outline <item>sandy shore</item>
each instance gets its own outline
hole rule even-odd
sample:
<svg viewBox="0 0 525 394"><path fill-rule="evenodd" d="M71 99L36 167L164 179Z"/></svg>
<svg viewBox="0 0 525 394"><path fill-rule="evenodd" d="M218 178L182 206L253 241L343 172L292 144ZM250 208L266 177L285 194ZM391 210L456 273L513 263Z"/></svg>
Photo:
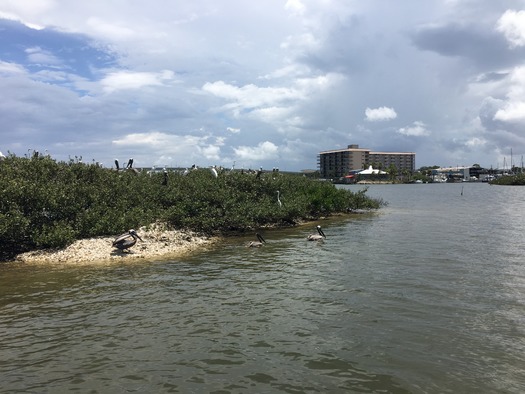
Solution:
<svg viewBox="0 0 525 394"><path fill-rule="evenodd" d="M21 254L17 256L16 261L24 263L57 263L62 264L67 263L76 264L101 262L123 261L137 259L166 258L180 256L209 245L217 241L217 239L201 236L190 231L178 230L168 230L161 224L137 229L138 234L144 241L138 240L134 246L126 251L120 251L112 246L112 242L116 237L106 237L78 240L65 249L54 251L34 251Z"/></svg>

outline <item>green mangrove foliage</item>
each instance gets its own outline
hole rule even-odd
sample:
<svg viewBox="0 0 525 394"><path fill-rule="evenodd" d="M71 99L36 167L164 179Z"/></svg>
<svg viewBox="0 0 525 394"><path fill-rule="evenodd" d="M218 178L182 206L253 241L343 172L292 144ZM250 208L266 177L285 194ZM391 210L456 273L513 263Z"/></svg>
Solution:
<svg viewBox="0 0 525 394"><path fill-rule="evenodd" d="M490 181L490 184L497 185L505 185L516 186L525 185L525 174L523 173L518 173L520 174L513 175L503 176Z"/></svg>
<svg viewBox="0 0 525 394"><path fill-rule="evenodd" d="M366 197L366 189L355 193L336 187L329 183L314 180L301 176L269 172L256 176L238 171L221 173L216 177L207 169L193 171L186 175L176 172L169 172L166 179L163 173L146 173L127 170L117 171L79 162L58 162L48 156L25 158L10 155L0 162L0 259L7 259L27 250L65 247L77 239L117 234L127 230L160 221L178 228L183 228L205 233L223 233L244 231L265 226L282 226L354 209L376 209L384 205L382 201ZM276 201L279 190L281 205Z"/></svg>

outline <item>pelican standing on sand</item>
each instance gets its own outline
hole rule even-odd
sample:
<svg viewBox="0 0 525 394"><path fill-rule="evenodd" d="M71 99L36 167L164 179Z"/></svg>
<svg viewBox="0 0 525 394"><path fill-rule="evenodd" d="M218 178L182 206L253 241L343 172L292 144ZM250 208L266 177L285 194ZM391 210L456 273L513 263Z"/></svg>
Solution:
<svg viewBox="0 0 525 394"><path fill-rule="evenodd" d="M143 242L142 238L138 235L134 229L130 229L128 232L123 234L118 237L113 241L112 246L120 250L124 250L134 246L137 241L137 239L141 240Z"/></svg>
<svg viewBox="0 0 525 394"><path fill-rule="evenodd" d="M266 242L262 236L258 233L256 233L256 238L257 236L258 241L252 241L246 246L249 247L262 247Z"/></svg>
<svg viewBox="0 0 525 394"><path fill-rule="evenodd" d="M307 240L310 241L321 241L325 239L326 237L326 236L321 228L321 226L320 225L316 226L316 227L318 234L313 233L313 234L308 235Z"/></svg>

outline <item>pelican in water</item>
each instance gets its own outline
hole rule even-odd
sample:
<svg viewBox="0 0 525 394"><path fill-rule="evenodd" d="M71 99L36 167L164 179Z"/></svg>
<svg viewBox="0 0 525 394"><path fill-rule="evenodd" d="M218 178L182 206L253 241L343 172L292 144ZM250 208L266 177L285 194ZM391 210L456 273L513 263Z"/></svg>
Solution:
<svg viewBox="0 0 525 394"><path fill-rule="evenodd" d="M307 240L310 241L320 241L325 239L326 237L326 236L321 228L320 224L319 226L318 224L316 227L318 234L313 233L313 234L308 235Z"/></svg>
<svg viewBox="0 0 525 394"><path fill-rule="evenodd" d="M258 233L256 233L256 238L257 236L258 241L252 241L246 246L249 247L262 247L266 242L262 236Z"/></svg>
<svg viewBox="0 0 525 394"><path fill-rule="evenodd" d="M137 241L137 239L141 240L143 242L142 238L138 235L134 229L130 229L128 232L123 234L118 237L113 241L112 246L119 249L120 250L124 250L134 246Z"/></svg>

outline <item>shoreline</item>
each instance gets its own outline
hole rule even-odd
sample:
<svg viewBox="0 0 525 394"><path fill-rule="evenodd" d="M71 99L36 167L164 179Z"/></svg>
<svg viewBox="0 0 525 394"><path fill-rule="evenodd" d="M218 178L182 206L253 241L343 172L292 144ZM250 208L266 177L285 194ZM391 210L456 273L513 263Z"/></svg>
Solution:
<svg viewBox="0 0 525 394"><path fill-rule="evenodd" d="M48 265L59 264L63 265L104 264L118 262L127 262L143 260L162 259L162 260L187 255L197 250L209 247L219 242L222 237L218 236L207 236L190 230L176 229L170 229L162 223L157 223L152 225L139 228L137 232L144 242L137 240L136 244L126 251L122 251L112 246L112 242L118 236L104 237L99 237L77 240L66 248L57 250L49 250L49 249L30 251L18 255L9 263L36 264L44 264ZM348 218L352 216L372 212L368 210L357 209L346 213L340 213L312 220L304 220L296 223L293 227L299 227L321 221L339 218ZM266 229L275 228L270 226Z"/></svg>
<svg viewBox="0 0 525 394"><path fill-rule="evenodd" d="M188 230L171 230L161 225L155 225L138 228L137 232L144 242L139 241L127 251L118 250L112 246L112 241L117 237L98 237L78 240L64 249L56 250L44 250L30 251L17 255L13 262L31 264L66 264L79 265L89 263L102 263L143 260L174 257L185 255L193 251L217 243L217 238L204 236Z"/></svg>

